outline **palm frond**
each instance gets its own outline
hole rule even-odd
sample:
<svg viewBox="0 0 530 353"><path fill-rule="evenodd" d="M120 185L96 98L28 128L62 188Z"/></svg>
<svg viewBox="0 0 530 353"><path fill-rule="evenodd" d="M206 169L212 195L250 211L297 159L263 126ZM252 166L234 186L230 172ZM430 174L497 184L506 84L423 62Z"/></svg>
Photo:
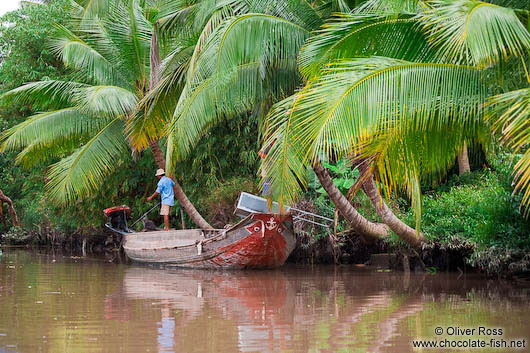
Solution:
<svg viewBox="0 0 530 353"><path fill-rule="evenodd" d="M330 62L340 59L348 58L374 56L381 56L412 61L428 61L434 58L434 53L430 48L417 20L411 17L391 18L376 14L336 14L317 31L308 40L304 45L300 53L299 60L300 71L306 79L315 75Z"/></svg>
<svg viewBox="0 0 530 353"><path fill-rule="evenodd" d="M420 230L421 214L421 183L435 185L440 182L454 164L456 157L467 138L481 135L484 126L479 117L474 119L470 116L469 121L461 121L461 126L448 127L444 125L430 124L423 127L421 122L410 121L406 128L401 124L383 129L361 144L359 156L370 160L388 198L393 190L406 191L412 202L412 207L416 216L416 229Z"/></svg>
<svg viewBox="0 0 530 353"><path fill-rule="evenodd" d="M384 14L393 14L400 13L415 14L420 8L420 1L416 0L368 0L355 9L354 11L358 13L367 12L377 13Z"/></svg>
<svg viewBox="0 0 530 353"><path fill-rule="evenodd" d="M487 103L487 118L492 122L494 130L500 134L502 143L513 149L516 154L522 153L521 157L514 167L516 183L515 189L523 193L522 205L526 208L526 214L528 214L530 203L530 149L527 148L530 141L530 88L526 88L519 90L513 91L501 94L490 98Z"/></svg>
<svg viewBox="0 0 530 353"><path fill-rule="evenodd" d="M240 66L233 70L226 71L205 80L186 98L182 95L170 125L168 134L171 138L172 144L168 143L168 150L172 152L167 159L174 160L181 160L185 158L209 127L213 126L222 119L242 113L251 109L258 95L263 94L260 89L261 80L259 75L260 63L251 63Z"/></svg>
<svg viewBox="0 0 530 353"><path fill-rule="evenodd" d="M82 88L88 87L88 85L71 81L46 80L28 83L5 93L0 96L0 101L7 103L37 104L39 106L45 106L62 107L72 104L72 93Z"/></svg>
<svg viewBox="0 0 530 353"><path fill-rule="evenodd" d="M49 143L56 142L78 136L85 136L96 132L108 123L108 119L102 118L95 118L82 113L75 107L37 114L29 118L25 121L3 132L0 138L0 151L15 151L28 146L37 141L41 143Z"/></svg>
<svg viewBox="0 0 530 353"><path fill-rule="evenodd" d="M310 35L308 30L296 24L281 18L259 13L252 13L231 18L218 27L201 54L193 73L191 84L200 85L203 80L225 70L230 70L239 65L251 62L262 61L265 70L266 65L273 66L275 62L295 59L304 41Z"/></svg>
<svg viewBox="0 0 530 353"><path fill-rule="evenodd" d="M124 123L119 119L114 119L98 133L94 136L85 144L71 155L52 165L49 172L49 182L45 185L50 199L61 204L70 203L91 195L101 184L109 174L116 167L116 163L123 157L127 147L123 133Z"/></svg>
<svg viewBox="0 0 530 353"><path fill-rule="evenodd" d="M74 98L78 110L95 116L116 117L126 117L134 111L138 100L135 94L126 89L115 86L90 86L77 91Z"/></svg>
<svg viewBox="0 0 530 353"><path fill-rule="evenodd" d="M309 30L316 28L322 24L322 19L316 8L310 5L310 1L300 0L250 0L245 2L248 4L248 13L261 13L270 15L281 18L298 25Z"/></svg>
<svg viewBox="0 0 530 353"><path fill-rule="evenodd" d="M108 13L109 7L109 0L70 0L70 6L72 14L78 23L82 23L87 21L91 21L95 19L102 18Z"/></svg>
<svg viewBox="0 0 530 353"><path fill-rule="evenodd" d="M37 166L41 165L50 161L59 159L71 153L76 149L77 149L83 139L79 138L70 138L66 139L55 140L51 142L45 142L41 140L36 140L22 150L17 156L15 160L15 164L19 165L23 168L29 170Z"/></svg>
<svg viewBox="0 0 530 353"><path fill-rule="evenodd" d="M303 154L302 163L309 164L322 156L332 160L344 156L361 153L363 143L389 131L397 131L410 134L415 131L421 132L434 130L438 127L457 130L467 126L476 126L480 120L479 107L485 96L480 70L463 66L422 63L413 63L395 59L378 57L372 57L343 61L332 65L317 78L308 82L307 86L297 94L291 113L289 129L291 136L289 144L298 145ZM409 190L417 190L413 183L416 179L412 168L407 178L411 182ZM282 151L270 163L274 165L286 157ZM287 200L296 192L289 190L283 199ZM387 186L390 191L395 183L387 182ZM270 175L272 179L278 181L282 177ZM295 183L289 183L286 187L298 187Z"/></svg>
<svg viewBox="0 0 530 353"><path fill-rule="evenodd" d="M197 66L179 99L170 127L170 134L177 134L170 139L176 146L169 144L168 149L176 152L177 156L168 156L168 159L184 157L204 133L207 128L212 126L220 119L229 117L251 109L258 102L274 96L273 101L280 99L288 92L292 92L299 81L296 66L296 56L309 32L305 29L284 19L262 14L247 14L229 19L217 28L197 62Z"/></svg>
<svg viewBox="0 0 530 353"><path fill-rule="evenodd" d="M59 36L51 41L51 47L54 53L61 57L66 66L76 70L87 79L98 84L126 84L126 80L120 75L120 71L116 69L110 61L76 35L60 24L56 25L60 33Z"/></svg>
<svg viewBox="0 0 530 353"><path fill-rule="evenodd" d="M186 73L188 69L191 58L194 52L194 47L188 47L186 48L177 48L164 60L161 70L162 79L138 104L134 113L127 122L126 133L133 147L137 150L141 150L147 147L150 141L158 140L166 135L168 126L176 106L181 91L186 82Z"/></svg>
<svg viewBox="0 0 530 353"><path fill-rule="evenodd" d="M292 120L295 103L299 96L295 94L275 104L266 117L265 130L261 133L266 136L263 146L270 147L265 159L260 167L262 177L260 183L261 188L266 183L272 183L272 193L269 197L278 201L281 208L292 203L296 200L301 185L307 185L307 172L306 174L307 161L304 157L305 153L296 142L293 137Z"/></svg>
<svg viewBox="0 0 530 353"><path fill-rule="evenodd" d="M471 64L483 67L491 66L502 60L512 56L521 57L530 46L530 35L525 27L518 18L513 9L501 7L493 4L474 0L432 0L427 3L432 7L419 15L419 17L432 45L439 50L439 56L444 62L462 64Z"/></svg>
<svg viewBox="0 0 530 353"><path fill-rule="evenodd" d="M144 16L142 8L138 0L131 0L124 3L119 2L113 2L110 14L106 22L105 26L112 41L120 53L122 62L127 62L135 79L142 82L149 76L149 55L153 26Z"/></svg>

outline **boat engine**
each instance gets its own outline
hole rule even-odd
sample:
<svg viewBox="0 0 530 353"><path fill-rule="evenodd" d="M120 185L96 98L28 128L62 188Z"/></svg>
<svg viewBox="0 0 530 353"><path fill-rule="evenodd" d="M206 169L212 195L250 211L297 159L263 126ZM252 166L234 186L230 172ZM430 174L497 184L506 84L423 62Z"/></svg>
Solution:
<svg viewBox="0 0 530 353"><path fill-rule="evenodd" d="M127 224L127 220L131 219L130 217L131 209L125 205L120 206L116 206L108 208L103 210L104 215L109 218L111 227L118 230L127 231L128 229Z"/></svg>

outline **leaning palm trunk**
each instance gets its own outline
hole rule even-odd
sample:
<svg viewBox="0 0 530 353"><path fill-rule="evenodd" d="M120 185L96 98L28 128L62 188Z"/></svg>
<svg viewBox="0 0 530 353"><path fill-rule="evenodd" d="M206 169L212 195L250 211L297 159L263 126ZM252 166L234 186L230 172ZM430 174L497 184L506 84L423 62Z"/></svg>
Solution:
<svg viewBox="0 0 530 353"><path fill-rule="evenodd" d="M2 203L6 203L8 206L8 211L11 216L12 220L13 226L19 226L19 221L12 200L8 197L0 190L0 208L2 207Z"/></svg>
<svg viewBox="0 0 530 353"><path fill-rule="evenodd" d="M181 205L192 220L199 228L206 229L211 229L213 228L200 214L188 198L174 176L170 176L174 183L174 190L175 196ZM156 23L155 24L151 41L150 58L150 73L149 90L153 89L159 81L160 69L161 62L158 43ZM153 153L156 162L159 168L165 169L166 161L163 153L159 145L158 141L151 141L149 145Z"/></svg>
<svg viewBox="0 0 530 353"><path fill-rule="evenodd" d="M423 235L400 220L387 205L380 195L372 177L371 176L362 184L362 188L371 201L382 221L397 235L408 244L415 247L420 247L423 240Z"/></svg>
<svg viewBox="0 0 530 353"><path fill-rule="evenodd" d="M335 185L326 168L318 161L314 164L313 168L322 186L327 193L337 209L356 231L367 241L373 241L388 235L388 229L384 224L374 223L369 221L359 213Z"/></svg>
<svg viewBox="0 0 530 353"><path fill-rule="evenodd" d="M461 151L459 152L458 157L459 175L461 175L465 173L470 172L470 165L468 155L468 151L467 146L465 141L464 143Z"/></svg>

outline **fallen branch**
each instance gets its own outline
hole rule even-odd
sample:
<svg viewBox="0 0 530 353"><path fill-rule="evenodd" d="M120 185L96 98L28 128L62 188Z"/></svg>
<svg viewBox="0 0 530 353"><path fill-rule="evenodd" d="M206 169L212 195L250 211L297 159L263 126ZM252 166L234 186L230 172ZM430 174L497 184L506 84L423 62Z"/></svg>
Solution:
<svg viewBox="0 0 530 353"><path fill-rule="evenodd" d="M1 189L0 190L0 204L5 202L8 206L8 211L12 219L13 226L19 226L19 221L12 200L3 193Z"/></svg>

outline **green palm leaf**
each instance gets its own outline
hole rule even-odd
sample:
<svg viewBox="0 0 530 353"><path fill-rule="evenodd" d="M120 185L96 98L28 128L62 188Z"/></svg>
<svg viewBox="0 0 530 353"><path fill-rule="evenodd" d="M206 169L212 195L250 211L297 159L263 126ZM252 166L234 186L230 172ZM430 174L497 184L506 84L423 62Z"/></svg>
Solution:
<svg viewBox="0 0 530 353"><path fill-rule="evenodd" d="M56 25L60 34L58 38L51 40L51 47L54 53L61 57L66 66L76 70L87 79L98 84L114 84L123 85L128 83L121 75L120 71L115 68L112 63L95 49L73 33L61 25Z"/></svg>
<svg viewBox="0 0 530 353"><path fill-rule="evenodd" d="M503 59L513 56L522 57L524 52L530 48L530 35L513 10L485 2L473 0L432 0L427 3L432 7L419 15L420 19L432 45L438 49L441 59L447 62L464 64L469 63L480 66L491 66Z"/></svg>
<svg viewBox="0 0 530 353"><path fill-rule="evenodd" d="M266 181L273 185L271 198L278 201L281 208L292 203L296 199L300 184L307 185L307 175L306 171L307 163L307 159L304 159L304 152L296 142L293 135L292 122L292 116L296 102L300 97L296 94L275 104L267 116L264 125L266 127L262 134L266 137L263 145L270 148L260 168L262 169L261 188Z"/></svg>
<svg viewBox="0 0 530 353"><path fill-rule="evenodd" d="M168 144L168 152L174 152L177 156L168 156L168 160L184 157L208 128L212 126L222 118L226 118L249 110L259 102L269 99L276 100L281 99L285 92L293 91L299 81L296 69L296 55L309 34L308 30L284 19L264 14L246 14L229 19L216 29L197 62L197 66L179 99L170 127L170 140Z"/></svg>
<svg viewBox="0 0 530 353"><path fill-rule="evenodd" d="M49 181L46 186L49 195L51 199L59 203L69 203L81 198L89 196L92 192L98 189L105 178L116 166L116 164L123 156L127 148L123 134L124 123L119 119L114 119L98 133L79 149L69 156L54 164L50 168L49 177Z"/></svg>
<svg viewBox="0 0 530 353"><path fill-rule="evenodd" d="M358 7L355 11L359 13L366 12L370 12L384 14L396 14L400 13L415 14L420 8L420 1L416 0L368 0Z"/></svg>
<svg viewBox="0 0 530 353"><path fill-rule="evenodd" d="M76 149L77 149L82 139L72 138L65 139L57 139L51 142L43 140L36 140L24 148L17 156L14 163L17 164L28 170L53 159L59 159L72 153Z"/></svg>
<svg viewBox="0 0 530 353"><path fill-rule="evenodd" d="M526 208L526 215L528 213L530 202L530 151L527 146L530 142L530 88L527 88L509 92L492 97L488 101L488 118L493 124L493 128L501 135L501 140L505 145L514 149L514 153L522 153L521 157L514 167L516 182L516 191L523 191L523 198L522 203Z"/></svg>
<svg viewBox="0 0 530 353"><path fill-rule="evenodd" d="M138 99L135 94L128 90L117 86L91 86L78 90L75 94L75 102L79 110L92 115L112 117L125 117L135 110Z"/></svg>
<svg viewBox="0 0 530 353"><path fill-rule="evenodd" d="M187 47L183 48L179 47L174 50L162 63L161 72L162 78L158 84L152 89L148 93L138 104L134 113L127 122L126 133L133 147L138 150L142 150L148 146L150 141L159 140L166 135L169 122L186 80L186 75L195 47Z"/></svg>
<svg viewBox="0 0 530 353"><path fill-rule="evenodd" d="M46 106L63 107L66 105L71 105L73 101L72 97L72 93L80 89L89 86L85 84L69 81L46 80L28 83L5 93L0 96L0 100L2 100L6 103L36 104L40 106Z"/></svg>
<svg viewBox="0 0 530 353"><path fill-rule="evenodd" d="M75 107L37 114L29 118L25 121L5 131L0 138L0 151L15 151L28 146L37 141L41 143L51 143L56 142L74 137L85 136L95 133L108 123L109 119L91 117L82 113Z"/></svg>
<svg viewBox="0 0 530 353"><path fill-rule="evenodd" d="M416 19L408 17L402 18L390 18L386 16L371 14L337 14L309 39L300 52L299 61L300 71L306 79L315 75L330 62L343 58L374 56L381 56L412 61L430 61L435 55L430 48L423 33L419 27Z"/></svg>
<svg viewBox="0 0 530 353"><path fill-rule="evenodd" d="M436 131L436 127L458 130L468 125L475 126L479 120L478 109L485 95L479 70L463 66L408 62L391 58L371 57L342 62L332 65L318 78L309 82L303 90L298 93L290 113L289 132L291 136L289 143L298 146L303 153L302 164L310 164L323 154L329 159L334 159L363 151L363 145L375 137L395 131L410 134L414 132ZM288 188L294 187L298 188L297 184L290 182L279 187L286 190L283 199L286 203L296 192ZM409 190L420 190L414 184L418 179L413 167L409 173ZM284 151L271 158L270 164L275 165L288 159ZM390 179L385 185L390 189L399 183L390 182L392 174L387 173ZM281 182L282 175L269 175L273 180ZM277 173L286 173L285 161Z"/></svg>
<svg viewBox="0 0 530 353"><path fill-rule="evenodd" d="M149 76L149 55L153 26L144 16L142 8L138 0L131 0L124 3L115 0L112 4L110 15L105 23L105 27L113 43L119 50L121 62L127 63L131 71L129 74L137 80L141 82Z"/></svg>

